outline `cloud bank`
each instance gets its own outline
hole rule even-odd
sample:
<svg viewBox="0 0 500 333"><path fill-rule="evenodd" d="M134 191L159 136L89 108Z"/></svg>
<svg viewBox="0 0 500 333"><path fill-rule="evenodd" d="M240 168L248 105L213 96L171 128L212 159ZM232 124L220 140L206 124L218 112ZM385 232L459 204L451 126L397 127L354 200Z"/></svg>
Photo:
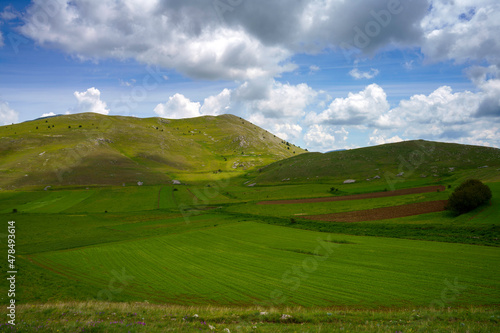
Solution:
<svg viewBox="0 0 500 333"><path fill-rule="evenodd" d="M458 0L453 2L442 0L364 0L292 1L278 0L270 2L262 0L225 2L221 1L189 0L146 1L138 0L56 0L50 1L34 0L23 15L24 24L19 31L42 45L61 49L83 59L134 59L142 63L172 68L192 78L244 80L265 76L272 77L296 68L290 60L295 53L315 54L326 49L342 50L348 54L354 53L369 54L390 47L419 47L430 61L452 60L459 62L485 59L492 64L500 65L500 46L496 37L500 32L500 4L495 1Z"/></svg>

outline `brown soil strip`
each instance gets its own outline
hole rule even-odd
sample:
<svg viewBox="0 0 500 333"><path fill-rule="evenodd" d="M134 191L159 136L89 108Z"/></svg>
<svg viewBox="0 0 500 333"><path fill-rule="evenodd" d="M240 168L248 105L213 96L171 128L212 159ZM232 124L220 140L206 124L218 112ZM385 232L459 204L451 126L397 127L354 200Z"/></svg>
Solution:
<svg viewBox="0 0 500 333"><path fill-rule="evenodd" d="M417 215L428 213L444 211L448 200L440 200L438 201L431 201L395 206L348 212L328 214L318 215L300 216L303 218L312 220L336 222L355 222L379 220L396 218Z"/></svg>
<svg viewBox="0 0 500 333"><path fill-rule="evenodd" d="M332 197L313 198L307 199L281 200L267 201L263 201L256 203L262 205L285 204L313 203L336 201L357 200L363 199L376 198L396 196L423 193L440 191L444 191L446 187L442 185L437 186L430 186L417 188L403 189L393 191L381 192L367 193L361 194Z"/></svg>

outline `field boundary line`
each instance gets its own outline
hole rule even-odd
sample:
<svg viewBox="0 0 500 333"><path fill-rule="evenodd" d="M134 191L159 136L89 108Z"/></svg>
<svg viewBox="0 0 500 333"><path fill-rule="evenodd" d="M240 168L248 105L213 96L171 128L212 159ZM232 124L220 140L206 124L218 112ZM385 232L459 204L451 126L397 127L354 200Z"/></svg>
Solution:
<svg viewBox="0 0 500 333"><path fill-rule="evenodd" d="M157 209L160 209L160 203L161 193L163 186L160 185L160 188L158 194Z"/></svg>
<svg viewBox="0 0 500 333"><path fill-rule="evenodd" d="M315 203L337 201L343 201L356 200L387 197L407 195L412 194L416 194L434 192L439 191L439 192L447 190L445 189L447 188L443 185L437 185L433 186L429 186L416 188L403 189L392 191L374 192L350 195L341 196L333 197L326 197L303 199L280 200L266 201L261 201L256 204L260 205L288 204L311 203Z"/></svg>
<svg viewBox="0 0 500 333"><path fill-rule="evenodd" d="M315 215L299 216L302 218L312 220L332 222L355 222L372 221L396 218L411 216L444 211L447 204L448 200L437 200L393 206L346 212L338 213Z"/></svg>

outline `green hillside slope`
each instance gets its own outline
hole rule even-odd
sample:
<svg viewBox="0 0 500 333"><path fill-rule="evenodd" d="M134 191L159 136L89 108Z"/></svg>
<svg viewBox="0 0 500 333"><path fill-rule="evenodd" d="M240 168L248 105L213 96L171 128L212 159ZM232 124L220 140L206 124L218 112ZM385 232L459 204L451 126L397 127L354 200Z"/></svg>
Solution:
<svg viewBox="0 0 500 333"><path fill-rule="evenodd" d="M135 184L140 181L147 185L163 183L175 179L190 182L238 175L258 167L304 152L300 147L286 145L285 141L241 118L231 115L175 120L159 118L138 118L84 113L35 120L19 124L0 127L0 188L11 189L28 186L109 185Z"/></svg>
<svg viewBox="0 0 500 333"><path fill-rule="evenodd" d="M317 153L307 153L274 163L259 171L251 174L259 184L282 182L298 182L326 178L341 181L352 179L361 182L373 181L379 178L391 184L414 179L438 179L442 178L453 179L471 176L491 181L500 179L500 149L494 148L418 140L343 151L330 152L325 154Z"/></svg>

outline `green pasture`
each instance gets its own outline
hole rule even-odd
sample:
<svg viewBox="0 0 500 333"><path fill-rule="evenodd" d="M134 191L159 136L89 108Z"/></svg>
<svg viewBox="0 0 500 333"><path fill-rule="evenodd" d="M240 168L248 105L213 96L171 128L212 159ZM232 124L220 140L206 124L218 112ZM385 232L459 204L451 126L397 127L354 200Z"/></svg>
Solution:
<svg viewBox="0 0 500 333"><path fill-rule="evenodd" d="M0 192L0 215L4 220L16 220L16 248L19 271L18 298L19 303L97 300L119 302L147 302L197 306L252 307L277 307L300 306L312 309L335 307L371 309L382 308L398 309L435 306L444 307L497 306L500 298L499 270L500 206L500 183L488 183L493 193L491 204L459 217L443 212L396 219L356 223L337 223L302 220L298 214L318 214L389 206L415 202L446 199L452 190L384 198L295 205L256 205L261 200L347 195L384 190L385 183L338 185L327 183L247 187L243 177L228 181L208 181L204 184L109 187L90 187L86 189L60 189L26 192L10 191ZM118 275L132 277L110 293L109 284ZM399 183L400 188L431 185L419 180ZM328 192L332 186L340 189L335 195ZM6 249L3 237L0 241L1 249ZM7 287L5 281L0 284L0 291ZM458 293L449 293L450 284ZM6 270L5 263L0 263L0 269ZM449 297L442 298L444 289Z"/></svg>
<svg viewBox="0 0 500 333"><path fill-rule="evenodd" d="M389 186L383 179L353 184L338 184L333 181L297 184L287 183L272 185L259 185L248 187L254 181L245 177L237 177L233 179L219 177L218 179L208 180L201 184L139 186L135 183L128 183L124 186L112 187L88 187L76 189L50 188L46 191L0 191L0 213L10 213L16 208L18 212L27 213L87 213L144 211L161 209L178 210L183 207L210 206L240 204L229 211L262 215L279 216L308 213L317 214L341 211L373 208L408 203L414 201L426 201L446 199L452 189L457 185L454 180L431 181L427 179L404 180L394 185L396 189L418 187L442 184L454 186L441 194L430 193L421 195L394 197L386 199L372 199L346 203L321 203L298 205L274 205L270 207L255 207L255 203L259 201L339 196L375 192L387 191ZM339 191L330 192L332 187Z"/></svg>
<svg viewBox="0 0 500 333"><path fill-rule="evenodd" d="M140 212L99 214L40 214L4 215L5 220L16 220L16 229L19 234L16 244L18 253L24 255L57 250L65 250L88 246L115 242L125 240L146 238L154 236L186 232L198 229L211 228L215 226L234 222L234 217L217 214L201 214L197 212L187 212L183 214L178 212L147 212Z"/></svg>
<svg viewBox="0 0 500 333"><path fill-rule="evenodd" d="M499 248L396 239L334 235L287 228L252 222L241 222L181 233L85 247L67 251L56 251L32 254L30 259L63 275L72 277L95 288L105 288L113 277L110 272L126 272L131 281L122 293L139 300L179 304L264 305L345 306L367 308L384 307L427 306L439 301L442 293L450 283L460 289L453 299L453 305L496 304L500 296L498 281L500 271ZM87 295L91 298L98 295Z"/></svg>
<svg viewBox="0 0 500 333"><path fill-rule="evenodd" d="M6 192L2 193L3 199L0 203L0 213L9 213L16 209L22 213L55 213L66 212L70 213L81 212L119 212L152 210L157 209L158 201L158 197L160 186L148 187L135 187L89 189L34 192Z"/></svg>
<svg viewBox="0 0 500 333"><path fill-rule="evenodd" d="M116 187L94 188L75 190L58 190L23 192L0 192L0 213L10 213L15 209L21 213L86 213L121 212L147 211L159 209L178 209L180 204L192 203L193 196L186 186L179 186L175 192L171 185L141 186Z"/></svg>

